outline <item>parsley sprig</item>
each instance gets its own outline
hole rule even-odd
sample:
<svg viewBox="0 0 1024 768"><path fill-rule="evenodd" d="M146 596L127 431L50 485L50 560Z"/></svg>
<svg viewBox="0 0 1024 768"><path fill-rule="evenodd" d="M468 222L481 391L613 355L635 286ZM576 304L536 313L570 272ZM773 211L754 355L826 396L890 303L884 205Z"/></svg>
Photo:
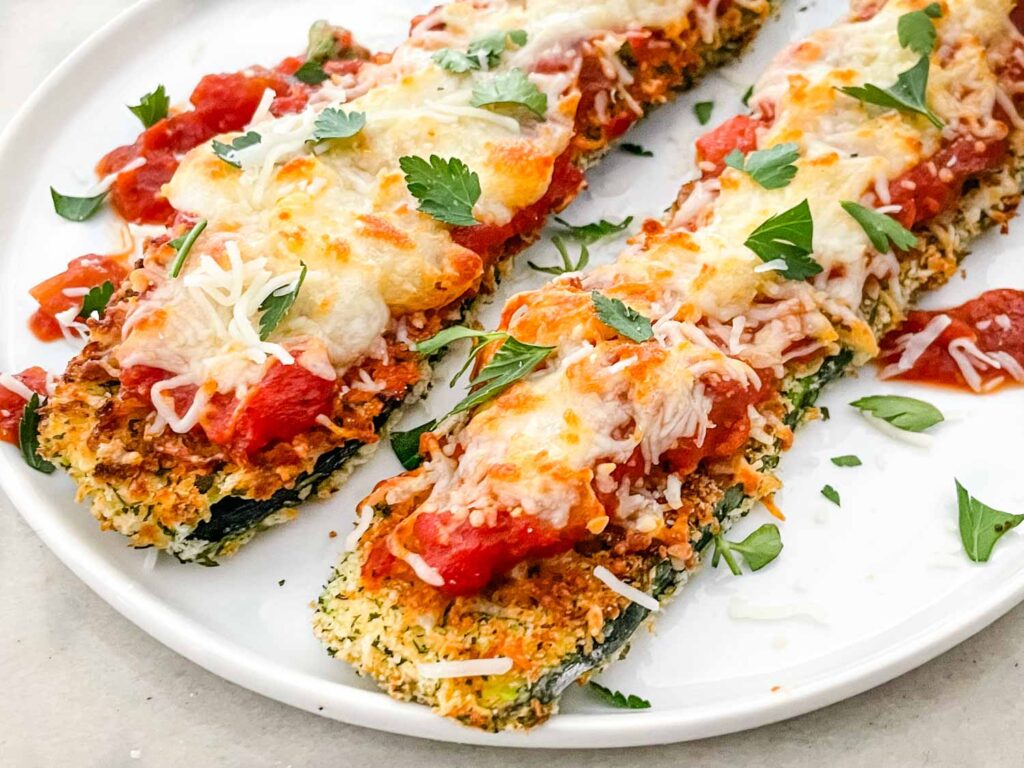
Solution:
<svg viewBox="0 0 1024 768"><path fill-rule="evenodd" d="M631 709L647 709L651 707L651 702L633 694L625 694L619 691L610 689L595 682L591 681L589 684L589 688L595 695L606 703L616 708Z"/></svg>
<svg viewBox="0 0 1024 768"><path fill-rule="evenodd" d="M881 253L887 253L890 249L890 243L894 247L904 251L916 245L918 238L914 233L904 227L897 221L889 216L851 201L844 201L840 203L844 210L859 223L871 242L875 249Z"/></svg>
<svg viewBox="0 0 1024 768"><path fill-rule="evenodd" d="M901 16L898 21L898 34L900 45L922 56L928 56L933 52L938 33L932 20L942 17L941 8L938 3L932 3L923 9L907 13Z"/></svg>
<svg viewBox="0 0 1024 768"><path fill-rule="evenodd" d="M960 536L968 558L975 562L987 562L995 545L1004 534L1024 521L1024 515L1014 515L993 509L971 496L958 480L955 480L958 505Z"/></svg>
<svg viewBox="0 0 1024 768"><path fill-rule="evenodd" d="M109 193L105 191L93 197L79 197L63 195L50 186L51 196L55 212L62 217L70 221L81 222L91 218L102 206L103 202Z"/></svg>
<svg viewBox="0 0 1024 768"><path fill-rule="evenodd" d="M632 341L639 343L649 340L653 337L653 328L650 320L618 299L608 297L596 291L591 291L591 297L598 319L604 324Z"/></svg>
<svg viewBox="0 0 1024 768"><path fill-rule="evenodd" d="M930 64L928 56L923 56L914 66L898 75L896 83L888 88L883 88L869 83L862 86L841 87L840 91L865 103L898 110L902 112L923 115L937 128L942 129L945 124L927 107L926 96Z"/></svg>
<svg viewBox="0 0 1024 768"><path fill-rule="evenodd" d="M319 143L327 140L349 138L354 136L362 130L366 122L366 114L361 112L351 112L347 113L340 109L330 107L323 110L317 117L314 123L314 131L309 141L313 143Z"/></svg>
<svg viewBox="0 0 1024 768"><path fill-rule="evenodd" d="M211 143L211 148L215 155L225 162L237 168L241 168L241 164L237 156L238 151L261 143L262 138L260 134L254 131L249 131L246 133L236 137L228 144L215 139Z"/></svg>
<svg viewBox="0 0 1024 768"><path fill-rule="evenodd" d="M752 572L759 570L777 558L783 548L780 534L776 525L768 523L761 526L740 542L727 541L721 533L714 536L715 549L712 559L712 566L717 567L720 559L724 558L733 575L741 575L742 571L733 553L741 554Z"/></svg>
<svg viewBox="0 0 1024 768"><path fill-rule="evenodd" d="M141 97L139 104L135 105L129 105L128 109L138 118L146 129L167 117L170 100L166 93L165 87L161 84L153 91Z"/></svg>
<svg viewBox="0 0 1024 768"><path fill-rule="evenodd" d="M302 286L307 274L307 267L304 262L300 262L301 267L298 278L292 287L276 291L267 296L260 305L259 334L261 341L266 341L274 330L284 318L294 303Z"/></svg>
<svg viewBox="0 0 1024 768"><path fill-rule="evenodd" d="M545 119L548 102L546 95L533 84L522 70L515 68L479 83L474 87L470 102L471 106L495 109L524 108L538 118Z"/></svg>
<svg viewBox="0 0 1024 768"><path fill-rule="evenodd" d="M45 474L50 474L55 470L55 466L39 455L38 425L39 421L38 410L46 401L40 399L38 394L34 393L24 408L18 431L19 445L23 458L30 467Z"/></svg>
<svg viewBox="0 0 1024 768"><path fill-rule="evenodd" d="M797 167L793 164L799 159L799 146L795 143L782 143L765 150L754 151L745 156L740 150L734 150L724 159L727 165L749 175L763 188L771 190L786 187L796 175Z"/></svg>
<svg viewBox="0 0 1024 768"><path fill-rule="evenodd" d="M566 235L583 244L589 245L601 239L624 231L633 221L633 216L628 216L617 224L605 219L582 225L573 225L561 218L555 217L555 221L563 227Z"/></svg>
<svg viewBox="0 0 1024 768"><path fill-rule="evenodd" d="M83 304L78 316L79 319L87 319L95 313L97 317L102 317L106 307L115 289L114 284L110 281L106 281L100 285L90 288L88 292L83 299Z"/></svg>
<svg viewBox="0 0 1024 768"><path fill-rule="evenodd" d="M813 222L808 201L804 200L795 207L770 218L753 231L744 244L760 257L766 263L782 259L787 267L779 272L788 279L803 280L821 272L823 267L811 257L813 250Z"/></svg>
<svg viewBox="0 0 1024 768"><path fill-rule="evenodd" d="M484 64L488 70L496 66L509 46L520 47L527 43L527 34L524 30L516 29L508 31L498 31L473 41L465 52L444 48L434 53L432 57L437 64L448 71L459 74L482 69Z"/></svg>
<svg viewBox="0 0 1024 768"><path fill-rule="evenodd" d="M892 395L876 395L864 397L850 403L854 407L865 413L880 419L904 431L921 432L943 421L943 414L934 406L924 401L911 397Z"/></svg>
<svg viewBox="0 0 1024 768"><path fill-rule="evenodd" d="M561 237L556 235L551 238L552 243L558 251L562 261L562 266L541 266L531 261L527 262L528 266L535 271L553 275L559 275L572 272L580 271L586 267L589 262L589 252L585 244L581 244L579 257L574 264L570 258L567 247Z"/></svg>
<svg viewBox="0 0 1024 768"><path fill-rule="evenodd" d="M442 222L458 226L472 226L478 223L473 214L473 207L481 195L479 177L457 158L444 159L432 154L428 160L415 156L402 156L398 162L404 174L408 190L419 202L419 210Z"/></svg>

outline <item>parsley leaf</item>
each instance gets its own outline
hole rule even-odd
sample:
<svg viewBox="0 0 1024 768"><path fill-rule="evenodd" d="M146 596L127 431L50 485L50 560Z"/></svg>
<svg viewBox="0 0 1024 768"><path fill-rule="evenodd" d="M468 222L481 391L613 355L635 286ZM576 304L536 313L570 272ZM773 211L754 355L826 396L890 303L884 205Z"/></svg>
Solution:
<svg viewBox="0 0 1024 768"><path fill-rule="evenodd" d="M761 526L740 542L727 541L721 534L714 535L715 549L712 560L712 566L717 568L720 558L724 558L733 575L742 575L742 570L733 555L734 551L740 553L752 571L760 570L777 558L783 548L780 534L776 525L768 523Z"/></svg>
<svg viewBox="0 0 1024 768"><path fill-rule="evenodd" d="M314 124L314 131L309 141L316 143L332 139L350 138L360 132L365 125L366 119L365 113L359 112L351 112L347 113L337 108L326 108L317 117Z"/></svg>
<svg viewBox="0 0 1024 768"><path fill-rule="evenodd" d="M237 168L241 168L241 164L237 158L237 151L259 144L261 141L261 135L254 131L250 131L245 134L234 138L229 145L214 139L211 144L212 149L215 155L225 162Z"/></svg>
<svg viewBox="0 0 1024 768"><path fill-rule="evenodd" d="M726 165L748 174L762 187L769 190L783 188L789 184L797 173L797 168L794 164L799 157L799 146L794 143L782 143L765 150L755 151L746 156L738 149L732 151L725 159Z"/></svg>
<svg viewBox="0 0 1024 768"><path fill-rule="evenodd" d="M887 253L890 249L890 243L895 247L905 251L917 244L918 239L916 235L891 217L851 201L843 201L840 206L859 223L871 242L875 249L881 253Z"/></svg>
<svg viewBox="0 0 1024 768"><path fill-rule="evenodd" d="M884 89L872 84L838 88L844 93L865 103L911 113L923 115L937 128L942 129L945 125L928 107L926 101L929 70L929 59L925 55L910 69L898 75L897 81L893 86Z"/></svg>
<svg viewBox="0 0 1024 768"><path fill-rule="evenodd" d="M177 250L177 255L172 264L170 271L170 276L174 278L178 277L193 245L198 237L207 226L207 219L199 219L190 231L182 237L176 238L168 243L169 245Z"/></svg>
<svg viewBox="0 0 1024 768"><path fill-rule="evenodd" d="M612 690L592 681L588 684L590 690L606 703L614 707L628 709L647 709L652 706L649 701L633 694L624 694L621 692Z"/></svg>
<svg viewBox="0 0 1024 768"><path fill-rule="evenodd" d="M458 340L469 338L474 339L482 345L503 338L507 335L501 332L489 332L460 325L456 325L444 329L426 340L415 344L415 351L422 355L431 355Z"/></svg>
<svg viewBox="0 0 1024 768"><path fill-rule="evenodd" d="M785 277L796 280L803 280L821 272L823 267L810 257L813 250L813 222L808 201L806 199L793 208L770 218L753 231L744 244L757 254L766 263L781 259L786 263L786 268L778 271Z"/></svg>
<svg viewBox="0 0 1024 768"><path fill-rule="evenodd" d="M76 197L63 195L57 192L54 188L50 187L51 195L55 212L62 217L70 221L79 222L87 220L99 210L108 192L103 192L93 197Z"/></svg>
<svg viewBox="0 0 1024 768"><path fill-rule="evenodd" d="M714 101L696 102L693 108L696 117L700 125L706 125L710 120L714 107Z"/></svg>
<svg viewBox="0 0 1024 768"><path fill-rule="evenodd" d="M647 157L653 157L654 153L639 144L627 142L624 142L618 145L618 146L621 151L638 156Z"/></svg>
<svg viewBox="0 0 1024 768"><path fill-rule="evenodd" d="M547 96L533 84L522 70L516 68L497 75L476 85L473 90L470 105L476 107L524 107L539 118L545 119L547 109Z"/></svg>
<svg viewBox="0 0 1024 768"><path fill-rule="evenodd" d="M552 241L562 258L562 266L552 266L546 267L538 265L531 261L527 262L528 266L536 271L554 275L560 275L569 272L573 272L580 271L585 268L589 261L589 252L585 244L581 244L579 258L574 265L569 256L568 251L561 237L554 235Z"/></svg>
<svg viewBox="0 0 1024 768"><path fill-rule="evenodd" d="M133 106L129 105L128 109L140 120L146 129L168 116L169 98L166 93L164 85L161 84L153 91L142 96L139 104Z"/></svg>
<svg viewBox="0 0 1024 768"><path fill-rule="evenodd" d="M273 292L265 298L258 308L261 313L259 323L259 333L261 341L266 341L270 334L282 321L294 303L305 279L307 274L307 267L304 262L300 262L301 268L298 278L294 286L282 293L283 289Z"/></svg>
<svg viewBox="0 0 1024 768"><path fill-rule="evenodd" d="M747 88L742 97L741 102L744 107L749 107L749 101L753 94L754 90L754 86L752 85Z"/></svg>
<svg viewBox="0 0 1024 768"><path fill-rule="evenodd" d="M323 69L322 63L314 60L307 60L295 71L293 76L300 81L309 85L317 85L325 81L330 77L327 72Z"/></svg>
<svg viewBox="0 0 1024 768"><path fill-rule="evenodd" d="M831 457L831 461L835 466L844 467L854 467L861 466L862 462L858 456L854 455L842 455L842 456Z"/></svg>
<svg viewBox="0 0 1024 768"><path fill-rule="evenodd" d="M459 74L483 68L482 62L486 63L487 70L497 66L501 57L509 45L519 47L526 45L527 33L520 29L506 31L497 31L472 42L466 52L445 48L434 53L432 59L440 66L448 71Z"/></svg>
<svg viewBox="0 0 1024 768"><path fill-rule="evenodd" d="M839 493L830 485L826 484L821 490L821 494L826 498L837 506L841 506Z"/></svg>
<svg viewBox="0 0 1024 768"><path fill-rule="evenodd" d="M451 410L451 415L469 410L497 396L512 384L530 373L551 354L555 347L533 345L521 342L508 334L502 334L504 341L487 364L482 367L470 383L474 390Z"/></svg>
<svg viewBox="0 0 1024 768"><path fill-rule="evenodd" d="M929 403L910 397L891 395L878 395L861 398L850 403L853 407L883 420L902 430L914 432L920 432L944 420L942 413Z"/></svg>
<svg viewBox="0 0 1024 768"><path fill-rule="evenodd" d="M446 160L432 154L428 160L415 156L402 156L399 161L410 194L420 201L419 210L442 222L458 226L474 226L477 222L471 210L481 195L479 177L457 158Z"/></svg>
<svg viewBox="0 0 1024 768"><path fill-rule="evenodd" d="M23 414L19 424L19 446L24 459L29 466L45 474L50 474L55 470L55 466L50 462L40 456L38 452L38 424L39 420L38 409L45 401L41 400L38 394L33 393L31 398L24 407Z"/></svg>
<svg viewBox="0 0 1024 768"><path fill-rule="evenodd" d="M603 238L622 232L631 224L633 217L628 216L617 224L604 219L583 225L573 225L561 218L555 217L556 222L565 228L567 235L577 241L589 245Z"/></svg>
<svg viewBox="0 0 1024 768"><path fill-rule="evenodd" d="M1024 521L1024 515L1014 515L996 510L973 498L959 482L955 479L959 514L959 527L962 543L969 558L975 562L987 562L995 545L1004 534Z"/></svg>
<svg viewBox="0 0 1024 768"><path fill-rule="evenodd" d="M932 20L941 17L941 8L938 3L932 3L923 9L907 13L901 16L898 21L898 33L900 45L922 56L929 56L934 49L937 33L935 26Z"/></svg>
<svg viewBox="0 0 1024 768"><path fill-rule="evenodd" d="M308 41L306 55L307 62L321 63L329 59L334 58L340 54L341 46L335 34L335 29L327 20L317 20L310 27L307 37Z"/></svg>
<svg viewBox="0 0 1024 768"><path fill-rule="evenodd" d="M646 341L653 337L652 325L650 320L618 299L607 297L596 291L591 291L591 297L599 320L607 326L633 341L638 343Z"/></svg>
<svg viewBox="0 0 1024 768"><path fill-rule="evenodd" d="M393 451L404 469L409 470L416 469L422 462L423 458L419 452L420 436L434 429L438 423L435 419L407 431L395 431L391 433L390 440Z"/></svg>
<svg viewBox="0 0 1024 768"><path fill-rule="evenodd" d="M88 319L94 312L98 317L102 317L106 307L114 291L114 284L110 281L106 281L100 285L90 288L83 300L83 305L77 317L81 319Z"/></svg>

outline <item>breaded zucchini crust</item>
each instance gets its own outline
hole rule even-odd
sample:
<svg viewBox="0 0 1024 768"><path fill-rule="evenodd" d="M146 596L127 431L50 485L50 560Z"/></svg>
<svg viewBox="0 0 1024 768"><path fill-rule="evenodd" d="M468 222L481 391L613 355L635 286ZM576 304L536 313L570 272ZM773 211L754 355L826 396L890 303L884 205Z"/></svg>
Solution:
<svg viewBox="0 0 1024 768"><path fill-rule="evenodd" d="M460 594L446 574L445 546L454 547L463 528L456 528L432 550L414 532L416 520L468 506L471 525L487 528L487 510L482 508L460 469L478 455L499 456L486 470L508 478L519 455L500 447L482 455L487 417L537 407L546 382L583 357L564 352L572 363L554 363L515 385L473 415L423 437L424 467L381 483L360 506L361 523L319 599L313 627L330 655L344 660L396 698L419 702L467 725L493 731L535 726L557 711L559 694L626 653L631 635L650 615L648 608L611 588L594 573L599 566L664 605L700 564L711 540L760 500L768 503L780 484L773 472L797 425L818 415L814 403L825 384L877 355L877 340L898 325L916 295L945 283L956 272L973 239L990 226L1004 229L1017 210L1024 177L1024 132L993 116L975 116L990 126L1000 154L956 178L956 197L941 212L903 219L918 240L912 248L883 254L865 242L835 243L836 254L859 249L878 267L858 274L853 259L835 280L864 275L852 305L837 306L838 288L821 280L807 305L824 305L833 327L812 326L829 342L787 360L756 407L759 429L731 453L705 458L672 489L666 479L672 465L654 458L628 491L654 501L633 517L609 509L603 525L559 555L526 558L473 594ZM884 126L886 141L898 130L917 136L917 159L889 171L892 192L917 169L939 174L933 163L957 143L957 134L938 136L920 119L854 104L834 94L830 72L792 74L794 59L809 69L820 59L843 53L827 48L863 30L878 45L894 44L897 19L924 4L892 0L884 9L855 3L854 21L819 34L783 53L754 93L752 120L771 125L750 150L813 139L789 128L796 121L811 134L818 116L800 110L859 115L860 125L847 136L862 136ZM554 312L532 326L522 317L543 312L551 293L587 292L596 284L608 293L619 285L607 274L627 270L635 290L645 269L670 264L662 245L669 241L680 261L695 257L691 233L723 225L710 206L727 206L729 194L759 205L750 182L716 164L698 141L698 158L706 162L704 180L686 185L664 225L651 222L619 262L585 278L563 278L544 289L513 299L505 318L517 341L555 344L539 331ZM1009 54L1017 45L1002 26L1013 5L1009 1L943 3L937 50L958 50L966 24L989 14L988 38L971 29L976 64L989 82L1007 84ZM815 169L833 167L832 149L807 157L808 144L802 144L796 180L787 195L809 197L817 224L842 181L817 175ZM510 659L505 673L438 677L433 664ZM522 508L541 503L528 496L536 477L548 470L530 453L532 463L520 482ZM656 316L641 290L660 291L663 285L644 285L633 294L613 293L649 317ZM552 463L558 434L549 423L543 461ZM721 317L723 353L744 347L729 343L731 323ZM933 60L932 79L948 84L946 62ZM862 141L852 159L866 163L872 151ZM559 311L577 323L589 322L588 315L573 315L564 302ZM828 248L814 249L830 279ZM853 197L883 207L870 189ZM992 144L976 139L973 150L983 155ZM675 277L667 266L660 275L667 286ZM715 281L711 268L693 273ZM693 302L706 284L694 282ZM836 174L846 180L857 163ZM699 327L713 337L715 323ZM940 91L930 94L934 104L943 101ZM743 270L734 260L723 269ZM592 345L618 343L605 337Z"/></svg>
<svg viewBox="0 0 1024 768"><path fill-rule="evenodd" d="M148 353L132 340L147 329L138 318L154 293L176 286L164 275L173 252L164 237L151 244L145 260L114 295L103 318L91 322L91 342L70 364L42 412L40 452L70 473L102 527L127 535L132 546L165 548L181 560L210 564L235 551L257 532L290 519L303 499L331 494L358 463L367 459L403 406L419 398L429 379L429 363L411 351L413 342L468 317L478 294L490 290L506 261L536 238L547 214L563 209L584 185L583 173L641 113L667 100L673 91L691 85L705 70L732 58L751 38L770 12L769 0L743 0L710 15L682 1L662 26L642 27L629 18L567 46L556 40L549 55L531 49L529 60L567 77L553 110L570 126L565 145L557 147L538 197L517 201L511 221L502 226L450 227L413 212L432 227L430 237L449 243L443 271L422 278L433 286L461 285L433 298L409 297L402 274L382 289L391 314L370 352L342 365L330 357L337 376L336 394L311 428L247 452L209 438L217 413L209 407L198 423L164 424L155 415L149 388L126 381ZM481 4L457 3L434 12L442 20L417 19L412 42L398 49L390 62L378 56L371 77L377 81L345 108L367 110L369 131L379 95L411 49L436 48L423 67L434 67L442 37L447 51L467 46L451 19L500 11L508 5L504 0ZM205 145L188 154L170 185L170 200L190 215L202 214L209 200L192 195L187 183L195 176L221 184L227 170ZM321 161L342 148L309 158L299 157L279 167L272 183L321 189L326 178ZM332 267L307 251L320 240L301 228L281 234L287 247L304 252L312 280L333 281ZM211 212L209 226L197 241L188 263L205 269L200 248L217 249L241 226L228 217L218 221ZM523 183L524 155L484 180L496 188ZM371 235L398 249L402 234L375 218ZM335 327L324 337L327 348L348 343L354 328ZM298 217L282 191L273 215ZM580 13L597 14L601 2L580 0ZM243 263L251 259L246 241L239 241ZM543 37L543 18L529 31L535 37ZM353 146L351 164L360 164L359 146ZM289 340L271 335L270 340L288 349ZM402 178L398 174L386 191L391 196ZM238 194L217 188L214 199ZM609 72L608 55L620 63ZM164 334L170 347L176 331ZM210 250L223 261L222 250Z"/></svg>

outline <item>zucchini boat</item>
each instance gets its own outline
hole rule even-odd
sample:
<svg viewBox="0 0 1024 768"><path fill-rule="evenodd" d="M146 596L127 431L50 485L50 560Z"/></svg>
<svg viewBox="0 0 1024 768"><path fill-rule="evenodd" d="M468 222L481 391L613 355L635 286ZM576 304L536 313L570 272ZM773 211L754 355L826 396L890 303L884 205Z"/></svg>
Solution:
<svg viewBox="0 0 1024 768"><path fill-rule="evenodd" d="M303 111L275 119L266 114L238 134L224 135L187 153L163 192L177 213L176 240L156 239L91 329L91 343L71 363L42 413L40 453L68 470L103 527L127 535L133 546L166 548L181 560L212 564L263 529L289 519L304 498L329 493L372 450L401 406L420 396L430 368L412 349L413 343L465 318L476 296L494 285L500 265L536 237L548 213L563 209L584 185L583 170L648 109L742 48L769 13L769 0L706 4L698 0L528 0L450 3L414 21L409 39L389 56L377 56L319 88Z"/></svg>
<svg viewBox="0 0 1024 768"><path fill-rule="evenodd" d="M561 691L623 655L633 632L688 579L715 536L760 499L769 506L779 483L773 471L796 426L817 414L814 402L826 383L879 354L876 340L897 324L917 292L939 285L953 275L971 240L989 225L1006 226L1020 199L1024 134L1016 110L1022 87L1021 38L1010 25L1011 0L888 1L855 4L850 18L781 52L754 90L751 114L731 119L696 142L703 178L684 187L665 223L649 222L615 264L564 276L508 301L499 333L482 337L473 405L421 437L422 466L379 484L359 508L357 527L318 604L313 627L329 652L373 679L392 696L423 703L468 725L493 731L534 726L556 711ZM496 365L524 359L523 349L537 351L509 387L494 387ZM905 84L887 98L875 97L894 82Z"/></svg>

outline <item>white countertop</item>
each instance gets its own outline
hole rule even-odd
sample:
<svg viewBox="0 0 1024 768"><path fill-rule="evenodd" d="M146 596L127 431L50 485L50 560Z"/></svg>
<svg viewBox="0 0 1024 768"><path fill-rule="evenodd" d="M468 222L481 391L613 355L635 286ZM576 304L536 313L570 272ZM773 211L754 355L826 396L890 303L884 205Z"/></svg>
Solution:
<svg viewBox="0 0 1024 768"><path fill-rule="evenodd" d="M1024 764L1024 738L1019 727L1024 714L1024 668L1024 608L1018 608L967 642L912 673L854 699L787 722L744 733L676 746L576 754L506 751L432 743L347 726L296 710L229 684L164 648L106 605L51 555L0 493L0 767L229 766L434 766L578 766L583 759L589 766L800 766L1019 766ZM0 128L4 125L37 84L81 40L132 0L0 0Z"/></svg>

